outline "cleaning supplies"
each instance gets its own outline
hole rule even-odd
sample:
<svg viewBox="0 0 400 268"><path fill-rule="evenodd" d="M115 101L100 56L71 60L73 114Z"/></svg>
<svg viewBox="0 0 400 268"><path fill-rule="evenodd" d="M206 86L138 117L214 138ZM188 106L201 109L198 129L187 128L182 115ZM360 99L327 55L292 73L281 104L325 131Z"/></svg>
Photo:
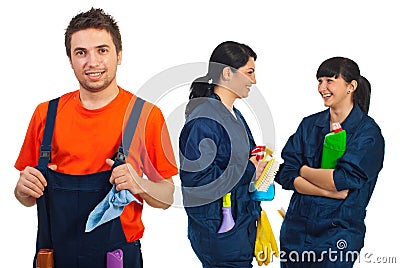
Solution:
<svg viewBox="0 0 400 268"><path fill-rule="evenodd" d="M266 213L263 209L257 221L256 239L255 241L254 254L256 258L257 262L259 266L267 265L273 260L272 255L278 258L279 251L275 237L268 218Z"/></svg>
<svg viewBox="0 0 400 268"><path fill-rule="evenodd" d="M275 195L275 190L274 179L279 168L279 163L272 157L273 151L269 148L265 146L257 146L252 152L256 155L256 160L263 162L268 162L261 174L259 178L255 178L249 185L249 190L251 193L251 198L256 201L272 201ZM262 149L260 152L260 147Z"/></svg>
<svg viewBox="0 0 400 268"><path fill-rule="evenodd" d="M221 225L218 231L218 233L222 233L226 232L230 230L234 227L235 223L232 215L231 206L231 194L230 192L223 196L222 216L222 220Z"/></svg>
<svg viewBox="0 0 400 268"><path fill-rule="evenodd" d="M106 268L123 268L123 252L121 249L117 249L111 252L107 252L107 256L106 260L107 264Z"/></svg>
<svg viewBox="0 0 400 268"><path fill-rule="evenodd" d="M336 167L337 158L338 159L342 157L346 149L346 131L341 127L340 123L332 123L332 132L328 133L325 137L324 142L322 155L321 168L328 169L332 169Z"/></svg>
<svg viewBox="0 0 400 268"><path fill-rule="evenodd" d="M37 253L36 264L36 268L53 268L54 266L54 259L53 250L51 249L40 249Z"/></svg>

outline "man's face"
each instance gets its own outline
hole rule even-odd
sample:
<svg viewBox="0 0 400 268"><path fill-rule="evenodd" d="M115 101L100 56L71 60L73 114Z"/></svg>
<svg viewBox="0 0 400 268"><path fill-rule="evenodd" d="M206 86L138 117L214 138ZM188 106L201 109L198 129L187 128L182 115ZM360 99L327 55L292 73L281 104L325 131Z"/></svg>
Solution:
<svg viewBox="0 0 400 268"><path fill-rule="evenodd" d="M100 30L91 28L75 32L71 38L71 56L70 63L79 82L82 89L93 92L98 92L108 88L112 84L116 84L116 75L117 67L121 62L122 52L117 53L111 35L105 30Z"/></svg>

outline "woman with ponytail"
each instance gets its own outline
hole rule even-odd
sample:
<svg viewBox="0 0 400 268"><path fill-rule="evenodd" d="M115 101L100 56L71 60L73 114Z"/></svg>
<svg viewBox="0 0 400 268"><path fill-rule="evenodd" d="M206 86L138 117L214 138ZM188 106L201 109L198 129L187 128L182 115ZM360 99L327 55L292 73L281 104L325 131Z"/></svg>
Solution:
<svg viewBox="0 0 400 268"><path fill-rule="evenodd" d="M324 268L328 267L343 268L352 267L364 245L364 240L366 228L364 222L367 207L377 181L378 174L382 168L384 156L384 140L379 127L373 119L367 115L369 109L371 86L367 79L360 75L359 67L353 60L342 57L336 57L325 60L319 67L316 75L318 82L318 92L321 96L325 105L328 109L304 118L295 133L290 137L282 151L282 157L284 161L275 179L285 189L294 191L281 228L280 238L281 254L281 267L305 267L309 268L318 267ZM346 149L342 157L338 159L334 168L321 168L321 159L325 134L332 132L332 123L340 123L342 129L346 131Z"/></svg>
<svg viewBox="0 0 400 268"><path fill-rule="evenodd" d="M204 267L252 267L252 263L256 232L256 220L261 211L260 202L251 200L248 188L255 172L257 163L254 157L250 157L250 150L256 146L251 132L242 114L233 106L236 99L246 98L251 90L251 86L256 83L255 72L255 62L257 55L249 46L231 41L221 43L215 48L210 58L207 74L193 81L186 110L186 122L181 132L179 141L180 155L180 177L182 184L183 201L188 218L188 237L194 251ZM222 197L230 192L231 210L234 223L233 228L224 232L218 232L222 222Z"/></svg>

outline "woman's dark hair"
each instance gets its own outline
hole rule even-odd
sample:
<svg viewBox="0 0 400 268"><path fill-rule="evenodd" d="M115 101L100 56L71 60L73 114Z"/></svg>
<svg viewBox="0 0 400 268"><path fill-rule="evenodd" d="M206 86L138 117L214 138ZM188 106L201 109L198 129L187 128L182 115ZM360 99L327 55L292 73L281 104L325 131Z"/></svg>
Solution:
<svg viewBox="0 0 400 268"><path fill-rule="evenodd" d="M231 68L233 72L234 72L241 67L247 64L250 57L254 58L256 61L257 55L249 46L232 41L225 41L217 46L214 50L210 58L208 68L208 72L205 76L195 79L192 83L190 88L190 92L189 99L197 98L202 97L206 97L210 96L213 92L215 84L219 81L222 70L227 66Z"/></svg>
<svg viewBox="0 0 400 268"><path fill-rule="evenodd" d="M371 90L371 86L368 80L364 77L360 75L360 71L357 63L350 59L342 57L334 57L324 61L319 67L316 74L317 79L321 77L333 77L338 78L340 75L348 84L353 80L357 81L358 85L356 89L353 94L353 102L359 105L360 108L366 113L368 113L369 109Z"/></svg>
<svg viewBox="0 0 400 268"><path fill-rule="evenodd" d="M73 17L70 22L65 32L65 45L67 56L71 59L71 38L74 33L83 30L91 28L101 30L105 30L110 33L113 41L116 48L116 52L119 53L122 49L122 42L120 33L119 28L116 22L113 17L107 14L101 9L91 8L89 11L80 13Z"/></svg>

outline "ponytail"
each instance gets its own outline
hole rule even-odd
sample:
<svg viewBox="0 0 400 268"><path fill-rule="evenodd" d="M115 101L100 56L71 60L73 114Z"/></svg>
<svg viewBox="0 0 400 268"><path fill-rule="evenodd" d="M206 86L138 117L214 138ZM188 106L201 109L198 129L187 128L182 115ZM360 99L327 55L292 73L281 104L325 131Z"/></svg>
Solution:
<svg viewBox="0 0 400 268"><path fill-rule="evenodd" d="M358 80L358 84L357 88L354 92L353 97L353 102L357 104L358 104L362 111L363 111L367 114L369 110L371 91L371 85L369 81L364 77L360 76Z"/></svg>
<svg viewBox="0 0 400 268"><path fill-rule="evenodd" d="M209 97L213 92L214 86L212 83L212 79L211 77L208 73L206 76L200 77L194 80L191 85L189 99L204 97Z"/></svg>

